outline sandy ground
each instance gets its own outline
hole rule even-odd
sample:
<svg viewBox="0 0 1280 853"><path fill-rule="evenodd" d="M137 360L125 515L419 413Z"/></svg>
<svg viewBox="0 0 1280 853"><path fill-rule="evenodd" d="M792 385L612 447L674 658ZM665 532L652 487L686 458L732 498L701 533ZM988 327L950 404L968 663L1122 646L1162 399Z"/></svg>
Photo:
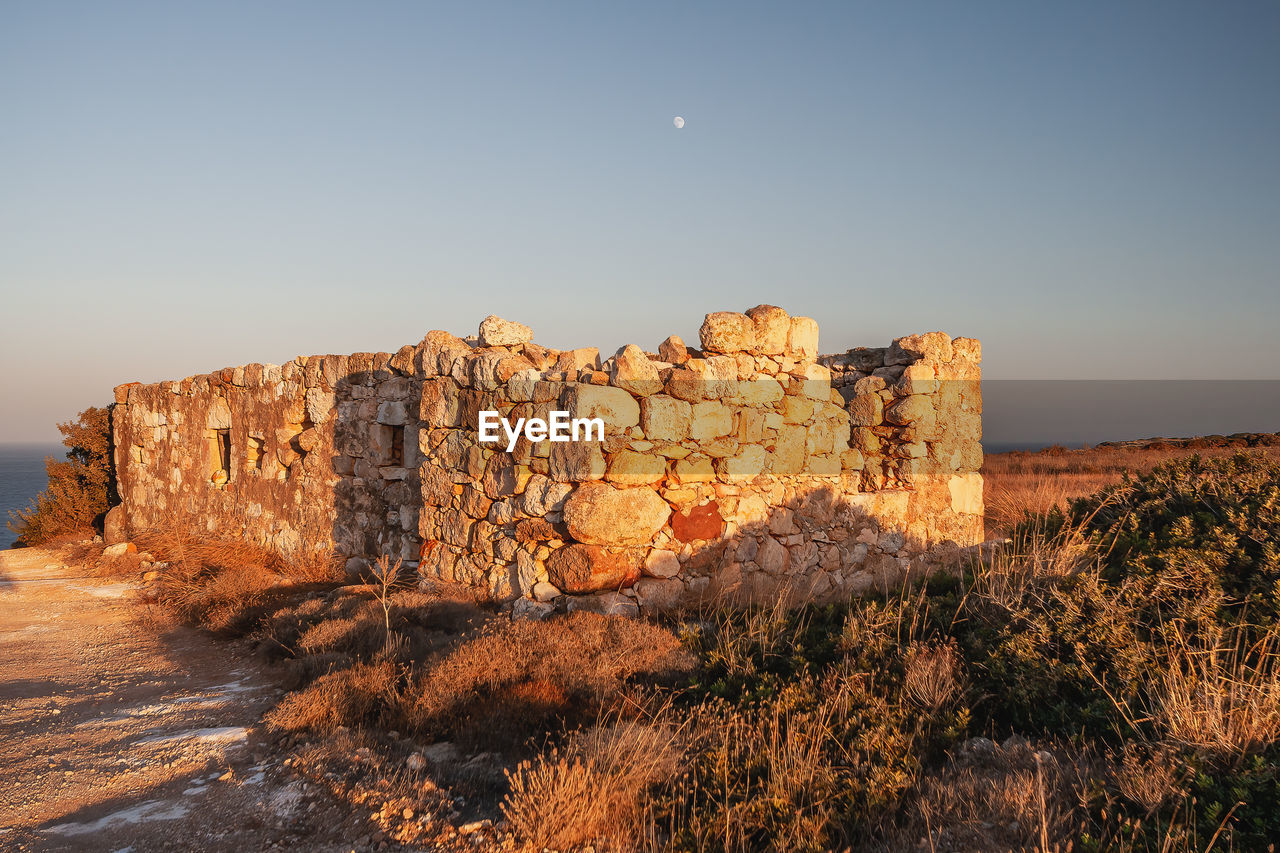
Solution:
<svg viewBox="0 0 1280 853"><path fill-rule="evenodd" d="M330 830L337 805L280 766L281 756L261 734L260 717L279 697L271 679L240 645L212 640L196 631L148 626L141 606L131 603L133 584L78 577L46 550L0 550L0 850L27 851L265 850L275 847L332 851L362 848L360 835L339 835L356 843L338 842Z"/></svg>

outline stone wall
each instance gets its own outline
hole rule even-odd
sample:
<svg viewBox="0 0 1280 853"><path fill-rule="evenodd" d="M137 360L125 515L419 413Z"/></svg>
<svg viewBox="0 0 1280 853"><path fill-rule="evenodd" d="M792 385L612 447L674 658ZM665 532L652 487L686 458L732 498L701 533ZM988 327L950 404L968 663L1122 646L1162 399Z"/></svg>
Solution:
<svg viewBox="0 0 1280 853"><path fill-rule="evenodd" d="M114 418L121 489L130 530L179 524L200 533L251 538L281 549L333 550L357 573L383 553L402 560L423 576L481 586L522 613L537 615L560 605L621 612L660 608L707 594L746 599L834 596L898 582L904 573L944 563L982 539L979 342L938 333L900 338L890 346L819 357L817 323L767 305L746 312L707 315L697 351L670 337L652 354L630 345L603 362L594 349L559 351L536 345L527 327L491 316L469 340L438 331L396 353L302 357L282 367L256 364L172 383L120 386ZM492 409L511 421L562 411L606 423L603 442L517 442L516 447L478 440L479 413Z"/></svg>

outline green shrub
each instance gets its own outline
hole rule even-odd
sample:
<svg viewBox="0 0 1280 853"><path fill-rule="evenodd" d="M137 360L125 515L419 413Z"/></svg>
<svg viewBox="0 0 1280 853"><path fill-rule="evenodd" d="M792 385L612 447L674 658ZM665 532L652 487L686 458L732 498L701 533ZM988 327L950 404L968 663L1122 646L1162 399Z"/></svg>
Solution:
<svg viewBox="0 0 1280 853"><path fill-rule="evenodd" d="M1223 625L1247 621L1262 627L1275 625L1280 617L1280 466L1259 455L1238 454L1227 459L1190 458L1171 462L1073 504L1070 514L1097 535L1107 582L1123 589L1125 599L1137 608L1142 626L1150 630L1175 621L1185 630L1212 632Z"/></svg>

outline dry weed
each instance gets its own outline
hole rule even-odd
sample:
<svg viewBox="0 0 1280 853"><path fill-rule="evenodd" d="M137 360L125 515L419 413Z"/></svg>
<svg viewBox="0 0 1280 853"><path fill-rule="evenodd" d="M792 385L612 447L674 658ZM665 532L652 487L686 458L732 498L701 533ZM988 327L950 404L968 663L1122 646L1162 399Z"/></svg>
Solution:
<svg viewBox="0 0 1280 853"><path fill-rule="evenodd" d="M959 671L960 667L960 657L953 643L927 646L915 644L908 652L903 688L909 698L926 710L935 711L943 707L957 695L960 689Z"/></svg>
<svg viewBox="0 0 1280 853"><path fill-rule="evenodd" d="M1060 579L1097 565L1095 548L1085 530L1088 519L1052 531L1044 524L1028 525L1015 532L1015 539L975 566L971 594L1007 610L1015 609L1023 602L1026 595L1036 590L1043 582Z"/></svg>
<svg viewBox="0 0 1280 853"><path fill-rule="evenodd" d="M1084 807L1085 781L1095 771L1088 757L1063 750L1037 750L1020 741L982 750L962 750L950 763L921 777L910 800L905 817L888 840L887 849L973 851L1017 849L1045 853L1067 853L1089 819Z"/></svg>
<svg viewBox="0 0 1280 853"><path fill-rule="evenodd" d="M1149 816L1162 806L1186 795L1182 786L1187 772L1167 749L1157 749L1154 753L1146 754L1131 742L1127 742L1121 761L1115 772L1116 786L1121 795L1145 809Z"/></svg>
<svg viewBox="0 0 1280 853"><path fill-rule="evenodd" d="M627 848L641 833L644 797L647 789L677 773L681 754L671 729L639 722L621 722L611 726L591 728L573 737L565 749L520 764L508 777L511 789L502 804L502 811L516 835L534 849L573 850L591 841L612 849Z"/></svg>
<svg viewBox="0 0 1280 853"><path fill-rule="evenodd" d="M375 722L397 703L397 669L389 660L374 663L360 663L321 676L307 687L286 696L265 718L270 727L290 731L309 730L322 733L332 733L340 727Z"/></svg>
<svg viewBox="0 0 1280 853"><path fill-rule="evenodd" d="M547 730L555 719L587 719L618 700L633 675L662 680L689 671L694 661L671 631L652 624L579 612L544 622L496 622L422 669L406 690L407 725L416 730L457 733L460 728L491 741L516 743ZM549 707L545 700L565 697L559 707Z"/></svg>
<svg viewBox="0 0 1280 853"><path fill-rule="evenodd" d="M1273 629L1254 647L1247 649L1242 641L1243 632L1234 632L1234 642L1228 641L1223 647L1199 648L1177 635L1169 643L1167 653L1160 656L1161 666L1150 684L1154 715L1170 742L1221 758L1236 758L1250 754L1276 741L1280 734L1280 656L1276 653L1280 629Z"/></svg>

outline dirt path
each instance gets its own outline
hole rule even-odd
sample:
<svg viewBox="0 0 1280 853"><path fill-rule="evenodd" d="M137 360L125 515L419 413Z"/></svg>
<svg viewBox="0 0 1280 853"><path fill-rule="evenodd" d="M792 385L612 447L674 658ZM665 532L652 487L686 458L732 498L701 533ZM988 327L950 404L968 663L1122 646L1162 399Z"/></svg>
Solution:
<svg viewBox="0 0 1280 853"><path fill-rule="evenodd" d="M351 845L324 844L307 830L322 804L304 782L291 779L261 734L260 717L278 696L270 678L238 645L216 642L189 629L148 629L138 617L140 608L128 600L135 592L129 583L80 578L45 550L0 550L0 849L134 851L185 849L246 851L296 846L304 837L306 849L351 849Z"/></svg>

